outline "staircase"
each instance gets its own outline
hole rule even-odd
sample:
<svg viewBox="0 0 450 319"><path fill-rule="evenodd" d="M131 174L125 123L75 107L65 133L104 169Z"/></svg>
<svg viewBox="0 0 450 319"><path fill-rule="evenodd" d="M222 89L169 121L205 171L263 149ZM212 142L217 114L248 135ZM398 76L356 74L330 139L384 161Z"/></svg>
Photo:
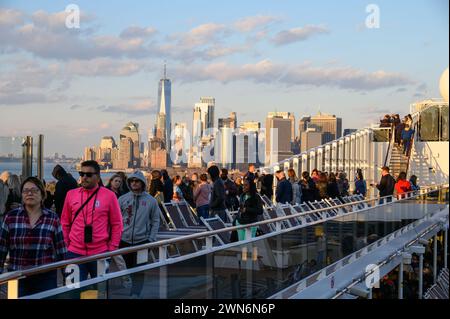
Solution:
<svg viewBox="0 0 450 319"><path fill-rule="evenodd" d="M408 169L409 157L403 154L403 147L395 144L393 146L389 164L390 172L391 175L395 178L397 178L400 172L404 172L408 173L407 171Z"/></svg>

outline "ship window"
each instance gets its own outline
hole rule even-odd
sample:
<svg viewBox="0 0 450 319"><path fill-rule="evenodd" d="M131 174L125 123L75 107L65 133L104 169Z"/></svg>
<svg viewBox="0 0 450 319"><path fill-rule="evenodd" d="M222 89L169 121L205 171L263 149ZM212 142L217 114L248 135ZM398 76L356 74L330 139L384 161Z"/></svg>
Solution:
<svg viewBox="0 0 450 319"><path fill-rule="evenodd" d="M442 106L440 110L441 112L441 141L449 141L449 128L448 124L449 112L449 107L448 105L446 106Z"/></svg>
<svg viewBox="0 0 450 319"><path fill-rule="evenodd" d="M432 106L420 113L420 127L419 125L420 139L422 141L439 141L439 106Z"/></svg>

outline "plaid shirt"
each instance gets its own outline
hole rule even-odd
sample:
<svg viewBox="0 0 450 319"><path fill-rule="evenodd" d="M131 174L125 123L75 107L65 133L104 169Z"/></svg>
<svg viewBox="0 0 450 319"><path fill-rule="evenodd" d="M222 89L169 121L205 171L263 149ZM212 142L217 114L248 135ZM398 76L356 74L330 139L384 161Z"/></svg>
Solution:
<svg viewBox="0 0 450 319"><path fill-rule="evenodd" d="M58 216L50 210L44 208L41 215L33 228L31 227L28 216L25 210L21 207L6 214L0 228L0 274L3 269L6 257L9 251L9 261L8 270L11 271L27 269L65 259L67 250L63 237L62 227Z"/></svg>

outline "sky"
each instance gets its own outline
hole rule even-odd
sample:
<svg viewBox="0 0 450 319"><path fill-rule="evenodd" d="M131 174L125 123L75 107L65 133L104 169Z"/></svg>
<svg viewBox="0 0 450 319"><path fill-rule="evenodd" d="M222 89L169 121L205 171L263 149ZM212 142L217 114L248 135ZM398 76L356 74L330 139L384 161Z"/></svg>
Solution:
<svg viewBox="0 0 450 319"><path fill-rule="evenodd" d="M322 111L343 118L343 128L362 128L375 122L386 113L407 114L411 103L427 98L439 97L439 77L448 66L449 31L448 0L378 1L349 0L343 1L322 0L314 1L285 0L175 1L10 1L0 0L0 137L45 134L45 155L62 154L81 158L85 146L99 145L102 136L112 136L117 140L121 128L129 121L138 122L143 141L156 121L158 82L163 73L163 64L167 63L167 75L172 81L172 122L186 122L191 128L193 106L203 96L212 96L216 98L215 121L233 111L237 112L238 123L254 120L263 124L268 111L284 111L293 113L296 119ZM80 11L79 28L68 28L65 21L75 22L65 8L73 3Z"/></svg>

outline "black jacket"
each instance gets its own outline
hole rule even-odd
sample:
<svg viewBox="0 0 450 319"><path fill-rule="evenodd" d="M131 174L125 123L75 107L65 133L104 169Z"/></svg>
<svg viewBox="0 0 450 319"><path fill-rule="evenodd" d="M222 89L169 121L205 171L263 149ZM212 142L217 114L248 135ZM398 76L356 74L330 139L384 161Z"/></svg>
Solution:
<svg viewBox="0 0 450 319"><path fill-rule="evenodd" d="M376 185L376 186L379 191L380 198L381 197L393 195L394 192L395 182L394 178L390 174L389 173L381 178L380 183Z"/></svg>
<svg viewBox="0 0 450 319"><path fill-rule="evenodd" d="M171 180L169 179L168 179L164 181L164 186L163 190L164 200L165 203L169 203L173 198L173 184Z"/></svg>
<svg viewBox="0 0 450 319"><path fill-rule="evenodd" d="M336 182L332 182L328 184L327 189L327 193L330 198L338 198L340 195L338 186Z"/></svg>
<svg viewBox="0 0 450 319"><path fill-rule="evenodd" d="M283 203L283 204L287 203L291 203L293 198L293 192L291 183L285 178L283 180L279 181L276 190L276 201L279 203Z"/></svg>
<svg viewBox="0 0 450 319"><path fill-rule="evenodd" d="M214 182L209 205L211 211L221 211L225 210L225 190L223 181L219 178L217 178Z"/></svg>
<svg viewBox="0 0 450 319"><path fill-rule="evenodd" d="M61 216L65 199L68 192L69 191L78 187L77 181L69 174L65 171L63 167L57 165L54 169L52 174L54 177L58 177L58 181L55 186L54 202L55 204L55 211L60 218Z"/></svg>
<svg viewBox="0 0 450 319"><path fill-rule="evenodd" d="M245 202L241 203L241 204L244 209L240 211L237 220L241 225L253 223L258 221L257 216L262 214L263 210L262 202L260 197L256 194L252 195L244 201L245 195L244 193L241 197L241 202L243 201Z"/></svg>
<svg viewBox="0 0 450 319"><path fill-rule="evenodd" d="M262 177L261 184L261 195L265 195L269 198L272 198L273 194L273 175L271 174L267 174Z"/></svg>
<svg viewBox="0 0 450 319"><path fill-rule="evenodd" d="M150 184L149 193L151 196L155 197L155 195L159 192L163 193L164 191L164 185L160 179L152 179Z"/></svg>
<svg viewBox="0 0 450 319"><path fill-rule="evenodd" d="M319 193L314 181L310 177L307 181L303 180L299 183L302 188L302 202L313 202L320 199Z"/></svg>
<svg viewBox="0 0 450 319"><path fill-rule="evenodd" d="M189 186L191 185L187 185L184 183L183 182L180 186L183 196L186 201L190 206L195 208L195 203L193 193L193 189Z"/></svg>

